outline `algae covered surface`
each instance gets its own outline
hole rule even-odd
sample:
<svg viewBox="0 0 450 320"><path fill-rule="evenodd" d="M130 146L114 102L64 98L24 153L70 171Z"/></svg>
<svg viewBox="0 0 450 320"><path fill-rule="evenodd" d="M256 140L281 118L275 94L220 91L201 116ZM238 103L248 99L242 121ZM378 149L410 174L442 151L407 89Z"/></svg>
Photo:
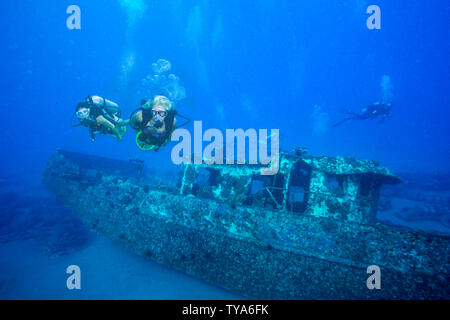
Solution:
<svg viewBox="0 0 450 320"><path fill-rule="evenodd" d="M76 173L80 171L76 160L69 154L56 152L48 164L43 182L57 197L78 214L82 221L101 234L150 259L252 298L298 299L385 298L407 299L448 297L447 276L449 272L448 236L428 233L386 225L374 219L363 220L364 211L355 210L353 214L361 219L352 217L352 207L337 207L346 214L330 214L336 209L327 199L337 196L329 192L315 192L325 198L316 199L310 195L307 203L314 203L301 213L274 206L257 207L249 205L230 194L217 198L215 189L209 193L206 183L202 192L194 186L200 166L180 171L179 183L176 187L166 188L148 186L122 176L106 175L90 183ZM367 266L376 264L385 270L383 281L389 289L373 293L364 286ZM248 194L241 191L249 184L241 182L245 175L227 175L228 168L222 176L214 179L225 188L241 188L239 194L243 197ZM361 202L346 201L345 194L356 195L358 176L345 171L344 176L355 183L346 187L342 200L359 208ZM325 184L312 173L311 193ZM371 173L394 179L387 171L374 171L371 167ZM328 173L311 166L318 176Z"/></svg>

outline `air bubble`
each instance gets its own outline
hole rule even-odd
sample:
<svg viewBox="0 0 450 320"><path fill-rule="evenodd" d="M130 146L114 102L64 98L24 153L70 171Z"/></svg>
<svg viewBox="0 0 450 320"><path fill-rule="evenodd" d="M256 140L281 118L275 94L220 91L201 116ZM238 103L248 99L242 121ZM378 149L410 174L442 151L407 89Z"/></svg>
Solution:
<svg viewBox="0 0 450 320"><path fill-rule="evenodd" d="M156 62L152 63L152 69L155 74L162 74L168 72L171 68L171 64L168 60L162 59L158 59Z"/></svg>

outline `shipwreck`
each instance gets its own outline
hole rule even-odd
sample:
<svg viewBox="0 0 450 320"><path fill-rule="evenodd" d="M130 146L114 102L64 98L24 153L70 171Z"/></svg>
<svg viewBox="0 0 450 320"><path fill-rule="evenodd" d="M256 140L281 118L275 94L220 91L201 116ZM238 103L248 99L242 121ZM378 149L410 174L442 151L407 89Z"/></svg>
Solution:
<svg viewBox="0 0 450 320"><path fill-rule="evenodd" d="M449 235L434 234L383 224L375 218L382 184L401 183L400 179L373 161L363 161L350 158L315 156L301 152L281 153L278 174L271 176L261 176L259 165L226 165L188 164L182 165L176 187L149 185L141 176L145 169L143 161L122 161L57 150L49 160L44 175L44 184L66 205L93 229L107 237L150 259L251 298L262 299L449 299ZM370 290L367 285L368 267L376 265L381 270L381 289Z"/></svg>

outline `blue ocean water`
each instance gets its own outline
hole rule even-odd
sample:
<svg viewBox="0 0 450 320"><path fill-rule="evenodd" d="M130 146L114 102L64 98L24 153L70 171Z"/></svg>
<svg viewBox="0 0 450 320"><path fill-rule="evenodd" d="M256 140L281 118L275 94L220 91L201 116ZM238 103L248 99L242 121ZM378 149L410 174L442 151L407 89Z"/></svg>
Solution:
<svg viewBox="0 0 450 320"><path fill-rule="evenodd" d="M126 117L139 106L140 100L152 93L155 71L152 64L159 59L169 60L178 85L169 89L179 99L176 109L193 120L202 120L204 128L276 128L280 129L280 147L285 150L300 145L308 148L309 153L336 156L350 155L363 159L374 159L406 179L410 191L387 191L380 217L393 223L408 224L417 228L445 232L449 231L450 157L449 130L450 48L448 44L450 8L448 1L431 0L426 2L349 0L345 1L263 1L125 0L25 1L4 1L0 4L2 117L0 189L0 237L1 241L0 298L116 298L243 298L139 258L94 234L41 186L41 176L49 157L57 148L120 159L141 158L166 177L177 169L170 160L170 145L157 152L143 152L136 147L131 128L120 143L107 135L91 142L86 128L72 126L76 104L90 94L96 94L118 103ZM384 98L390 100L393 106L389 118L381 124L378 120L351 121L334 129L331 125L343 118L342 109L357 111ZM65 266L81 260L91 272L92 286L79 293L68 292L65 286ZM366 25L368 6L373 4L381 7L381 30L369 30ZM69 30L66 25L68 6L74 4L81 8L81 30ZM119 284L104 280L120 273ZM95 262L99 252L104 252L104 262ZM416 212L413 218L405 218L404 212Z"/></svg>

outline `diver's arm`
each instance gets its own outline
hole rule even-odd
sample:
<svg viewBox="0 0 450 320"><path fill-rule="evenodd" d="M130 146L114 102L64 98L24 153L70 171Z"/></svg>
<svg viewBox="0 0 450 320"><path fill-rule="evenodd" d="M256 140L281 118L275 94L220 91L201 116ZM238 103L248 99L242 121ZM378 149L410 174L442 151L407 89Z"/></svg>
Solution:
<svg viewBox="0 0 450 320"><path fill-rule="evenodd" d="M177 121L175 117L173 120L173 122L172 129L167 140L170 141L171 139L171 137L176 128L176 125Z"/></svg>
<svg viewBox="0 0 450 320"><path fill-rule="evenodd" d="M119 119L119 121L117 123L118 127L119 125L120 127L129 125L130 121L129 119L127 120Z"/></svg>
<svg viewBox="0 0 450 320"><path fill-rule="evenodd" d="M101 115L96 118L96 122L99 124L112 130L114 136L120 141L122 137L121 136L119 131L114 124L109 121L104 117Z"/></svg>
<svg viewBox="0 0 450 320"><path fill-rule="evenodd" d="M95 133L93 129L91 128L89 128L90 137L92 141L95 141Z"/></svg>
<svg viewBox="0 0 450 320"><path fill-rule="evenodd" d="M383 115L379 121L380 125L382 122L383 124L385 120L386 120L388 116L388 114L383 114Z"/></svg>
<svg viewBox="0 0 450 320"><path fill-rule="evenodd" d="M140 129L139 127L143 120L142 113L142 111L135 113L129 120L129 124L134 130L139 131Z"/></svg>
<svg viewBox="0 0 450 320"><path fill-rule="evenodd" d="M177 120L175 117L173 121L172 132L170 133L173 133L175 131L176 127Z"/></svg>

